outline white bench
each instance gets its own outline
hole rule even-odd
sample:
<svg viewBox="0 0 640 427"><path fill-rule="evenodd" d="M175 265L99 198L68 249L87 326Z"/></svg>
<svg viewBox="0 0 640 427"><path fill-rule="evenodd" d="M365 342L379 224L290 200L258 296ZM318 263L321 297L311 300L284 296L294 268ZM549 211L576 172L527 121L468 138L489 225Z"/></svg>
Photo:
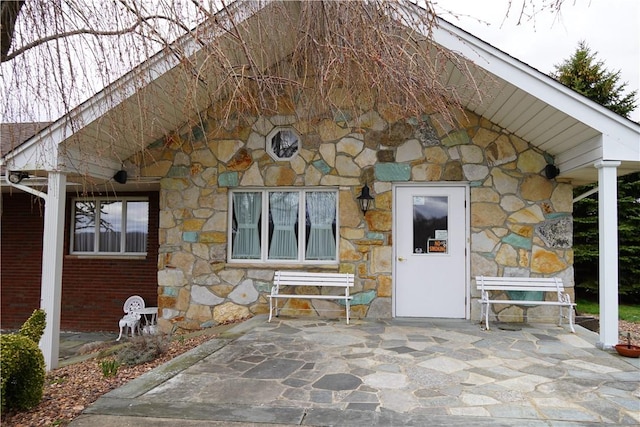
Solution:
<svg viewBox="0 0 640 427"><path fill-rule="evenodd" d="M559 320L561 326L563 317L567 317L570 325L571 331L575 333L574 324L574 308L576 304L571 302L570 296L565 293L562 280L558 278L511 277L495 277L477 276L476 281L477 289L481 291L481 317L485 322L486 329L489 330L489 314L491 304L498 304L532 306L559 306L560 313ZM543 292L541 300L490 299L490 292L503 292L507 296L506 291ZM553 300L545 300L545 292L556 292L557 298ZM566 307L568 314L565 316L563 312Z"/></svg>
<svg viewBox="0 0 640 427"><path fill-rule="evenodd" d="M346 318L347 324L349 324L350 310L350 302L352 298L349 293L350 288L354 286L354 275L347 273L335 273L284 271L276 271L272 288L269 297L270 306L269 323L275 311L277 317L279 313L277 299L289 299L293 298L300 299L344 300L346 307ZM316 287L320 288L320 294L304 294L295 292L300 287ZM338 295L322 294L322 289L327 287L336 288L342 288L342 292ZM283 292L283 287L292 287L291 292Z"/></svg>

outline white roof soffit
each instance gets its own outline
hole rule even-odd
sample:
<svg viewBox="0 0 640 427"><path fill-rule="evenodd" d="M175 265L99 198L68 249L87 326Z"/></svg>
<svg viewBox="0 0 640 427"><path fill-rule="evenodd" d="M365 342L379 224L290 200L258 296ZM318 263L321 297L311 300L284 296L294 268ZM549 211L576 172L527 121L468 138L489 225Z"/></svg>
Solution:
<svg viewBox="0 0 640 427"><path fill-rule="evenodd" d="M472 72L477 86L484 95L481 100L452 63L448 68L447 83L458 88L465 107L553 156L561 177L571 178L576 184L597 181L597 172L592 165L598 160L621 160L622 164L618 171L622 174L640 170L640 125L618 115L565 87L551 78L445 21L439 20L439 27L434 29L433 38L439 45L466 58L465 64ZM186 124L210 105L211 100L205 88L215 83L213 77L203 75L208 85L188 83L194 79L180 78L187 73L199 72L203 65L201 56L202 46L191 37L186 36L175 43L175 49L194 57L194 68L177 66L179 60L170 52L162 51L81 105L70 114L75 120L60 119L8 155L8 168L26 170L66 170L107 179L120 169L123 161L153 142ZM281 44L275 47L271 63L284 56L292 38L286 39L279 33L271 39ZM176 93L192 93L192 104L188 110L175 105ZM270 3L256 2L263 5L244 18L244 25L251 25ZM257 25L264 30L270 25Z"/></svg>

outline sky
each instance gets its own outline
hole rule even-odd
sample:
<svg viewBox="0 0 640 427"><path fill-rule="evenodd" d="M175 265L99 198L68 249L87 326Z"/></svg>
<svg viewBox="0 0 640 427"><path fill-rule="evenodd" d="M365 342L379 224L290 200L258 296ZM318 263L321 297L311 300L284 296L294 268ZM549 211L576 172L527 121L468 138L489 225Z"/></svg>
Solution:
<svg viewBox="0 0 640 427"><path fill-rule="evenodd" d="M543 11L536 14L534 19L517 25L519 12L522 1L531 1L539 6L544 0L512 0L512 9L506 17L509 0L434 0L438 11L444 19L521 61L546 74L551 74L556 66L572 56L581 40L585 41L591 50L610 72L621 72L621 83L628 83L626 93L640 88L640 0L565 0L559 14ZM631 112L631 119L640 123L640 107ZM457 17L441 13L442 9L461 14ZM636 104L640 103L637 96Z"/></svg>

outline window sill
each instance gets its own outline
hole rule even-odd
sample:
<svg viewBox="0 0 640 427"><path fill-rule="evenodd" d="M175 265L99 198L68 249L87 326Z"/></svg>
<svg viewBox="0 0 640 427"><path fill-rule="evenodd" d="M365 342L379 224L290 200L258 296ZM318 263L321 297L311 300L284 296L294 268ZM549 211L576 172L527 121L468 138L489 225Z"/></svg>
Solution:
<svg viewBox="0 0 640 427"><path fill-rule="evenodd" d="M234 261L228 261L225 265L235 268L255 268L279 270L294 270L309 269L332 270L339 270L339 262L325 263L280 263L258 262Z"/></svg>
<svg viewBox="0 0 640 427"><path fill-rule="evenodd" d="M92 259L115 260L145 260L147 257L147 253L141 254L130 255L124 254L115 254L111 255L107 254L79 254L71 254L65 255L65 258L70 259Z"/></svg>

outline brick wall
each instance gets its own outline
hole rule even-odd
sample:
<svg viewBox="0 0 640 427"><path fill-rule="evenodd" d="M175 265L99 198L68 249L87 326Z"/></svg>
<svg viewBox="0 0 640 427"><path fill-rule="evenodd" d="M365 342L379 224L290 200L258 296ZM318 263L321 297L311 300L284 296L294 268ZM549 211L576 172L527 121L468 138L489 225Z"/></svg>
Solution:
<svg viewBox="0 0 640 427"><path fill-rule="evenodd" d="M40 291L42 248L42 239L44 204L42 200L16 190L12 192L2 194L2 210L0 218L0 298L1 306L0 328L5 329L14 329L20 326L40 304Z"/></svg>
<svg viewBox="0 0 640 427"><path fill-rule="evenodd" d="M143 194L149 197L149 236L147 257L143 260L125 259L84 259L68 255L70 204L67 205L65 228L65 252L63 268L61 331L118 331L118 320L123 316L122 305L130 295L141 295L148 306L157 306L158 213L158 193ZM14 190L13 194L2 194L0 273L1 308L0 329L17 329L40 304L43 217L44 208L40 199Z"/></svg>

